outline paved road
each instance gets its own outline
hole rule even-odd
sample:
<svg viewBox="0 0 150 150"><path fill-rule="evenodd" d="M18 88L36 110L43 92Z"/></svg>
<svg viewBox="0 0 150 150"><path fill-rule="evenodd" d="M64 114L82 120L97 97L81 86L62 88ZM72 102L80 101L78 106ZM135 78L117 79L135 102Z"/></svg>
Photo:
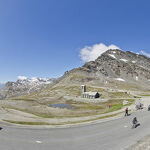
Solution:
<svg viewBox="0 0 150 150"><path fill-rule="evenodd" d="M2 125L1 127L3 128L0 132L0 149L3 150L119 150L124 149L133 144L138 140L149 134L150 134L150 112L146 111L144 112L137 112L132 114L131 116L102 123L97 124L87 125L77 127L73 127L61 129L60 128L50 129L30 129L20 128ZM136 115L141 125L135 129L131 129L131 119Z"/></svg>

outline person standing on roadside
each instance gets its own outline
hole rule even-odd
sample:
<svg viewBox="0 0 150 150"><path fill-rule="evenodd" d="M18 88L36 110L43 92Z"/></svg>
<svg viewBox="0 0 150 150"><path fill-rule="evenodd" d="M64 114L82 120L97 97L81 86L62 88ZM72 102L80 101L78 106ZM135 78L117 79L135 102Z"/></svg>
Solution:
<svg viewBox="0 0 150 150"><path fill-rule="evenodd" d="M128 108L126 108L125 111L125 116L128 116Z"/></svg>

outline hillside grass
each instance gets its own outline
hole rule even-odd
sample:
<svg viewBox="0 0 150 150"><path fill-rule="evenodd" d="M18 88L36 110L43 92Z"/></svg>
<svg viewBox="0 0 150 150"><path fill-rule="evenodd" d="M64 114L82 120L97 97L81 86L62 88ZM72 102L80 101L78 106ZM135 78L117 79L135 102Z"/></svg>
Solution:
<svg viewBox="0 0 150 150"><path fill-rule="evenodd" d="M12 109L20 111L27 113L32 114L38 117L43 118L61 118L84 117L95 115L104 114L111 112L113 112L121 109L126 106L133 104L134 100L135 99L125 99L129 101L129 104L123 106L123 99L117 99L115 100L110 100L106 102L96 103L88 103L78 102L70 100L65 101L63 102L70 105L74 108L73 109L68 111L70 112L66 114L64 108L64 112L63 114L63 109L61 109L61 113L56 113L58 112L53 111L53 114L51 111L47 112L46 110L41 112L38 109L34 110L34 106L22 108L15 106L10 106L10 105L4 108ZM113 106L109 108L109 105L111 105ZM59 111L57 107L56 110L57 111ZM55 109L54 107L53 109Z"/></svg>
<svg viewBox="0 0 150 150"><path fill-rule="evenodd" d="M55 97L57 101L58 98L59 100L59 98L67 95L72 96L80 96L81 94L81 87L77 85L73 85L71 86L54 86L48 89L45 89L44 91L34 94L32 94L24 96L12 98L14 100L28 100L32 101L32 100L48 98ZM122 92L114 92L106 91L105 89L96 87L88 86L87 84L86 90L88 91L99 92L101 94L101 98L131 98L134 97L128 93Z"/></svg>
<svg viewBox="0 0 150 150"><path fill-rule="evenodd" d="M40 92L28 95L17 97L11 98L14 100L32 100L41 99L47 97L56 97L57 94L58 98L63 96L64 95L79 96L81 95L81 88L79 84L79 86L77 85L67 86L63 86L59 85L61 86L54 86L50 88L44 90ZM91 86L87 86L87 91L93 91L101 93L104 91L106 91L102 88L96 88Z"/></svg>
<svg viewBox="0 0 150 150"><path fill-rule="evenodd" d="M24 96L25 97L22 96L20 97L14 97L10 99L13 100L18 100L31 101L35 101L35 99Z"/></svg>
<svg viewBox="0 0 150 150"><path fill-rule="evenodd" d="M10 123L18 124L23 125L52 125L50 123L44 122L29 122L21 121L17 121L7 120L3 119L3 121Z"/></svg>
<svg viewBox="0 0 150 150"><path fill-rule="evenodd" d="M149 97L150 95L150 94L144 94L142 95L139 96Z"/></svg>

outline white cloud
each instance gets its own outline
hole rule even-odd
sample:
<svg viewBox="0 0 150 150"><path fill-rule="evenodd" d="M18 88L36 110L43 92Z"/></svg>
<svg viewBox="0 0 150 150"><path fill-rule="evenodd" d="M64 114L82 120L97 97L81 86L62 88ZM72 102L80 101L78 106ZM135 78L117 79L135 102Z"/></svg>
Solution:
<svg viewBox="0 0 150 150"><path fill-rule="evenodd" d="M24 76L18 76L18 79L21 80L26 80L28 78Z"/></svg>
<svg viewBox="0 0 150 150"><path fill-rule="evenodd" d="M150 57L150 53L148 53L144 51L140 51L140 53L148 57Z"/></svg>
<svg viewBox="0 0 150 150"><path fill-rule="evenodd" d="M112 44L113 45L106 46L105 44L101 43L97 44L95 44L91 46L85 46L85 47L81 49L80 54L80 56L81 60L85 62L92 61L96 59L103 53L110 49L121 49L117 46Z"/></svg>

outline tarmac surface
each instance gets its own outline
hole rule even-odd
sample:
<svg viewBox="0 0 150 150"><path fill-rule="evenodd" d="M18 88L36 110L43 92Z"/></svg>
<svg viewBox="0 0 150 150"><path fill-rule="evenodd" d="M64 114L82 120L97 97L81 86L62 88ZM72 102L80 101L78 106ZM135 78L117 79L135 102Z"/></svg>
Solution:
<svg viewBox="0 0 150 150"><path fill-rule="evenodd" d="M93 124L83 125L73 127L65 128L33 129L35 128L22 128L9 125L1 124L0 137L0 149L5 150L120 150L125 149L136 143L137 141L150 134L150 111L138 111L133 113L127 117L122 116L122 118L117 119L105 122ZM140 124L137 128L131 130L132 124L132 120L135 115Z"/></svg>

